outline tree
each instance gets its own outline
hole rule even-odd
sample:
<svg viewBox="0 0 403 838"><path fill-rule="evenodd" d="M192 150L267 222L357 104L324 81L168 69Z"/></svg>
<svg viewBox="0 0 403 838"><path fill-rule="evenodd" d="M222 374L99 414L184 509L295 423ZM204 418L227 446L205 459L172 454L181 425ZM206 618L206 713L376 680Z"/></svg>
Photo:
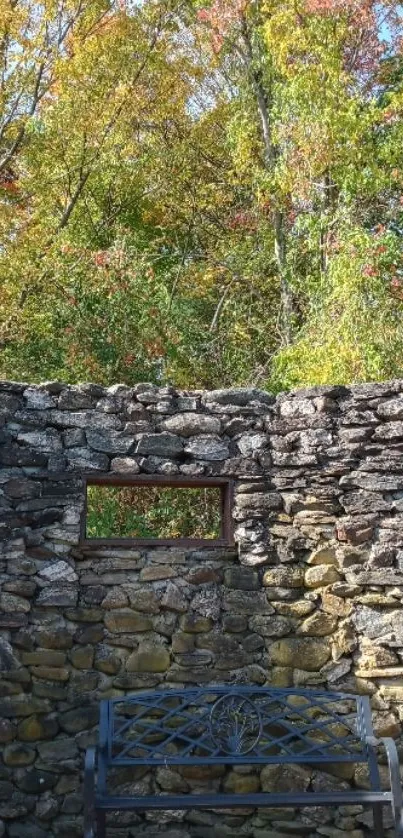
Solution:
<svg viewBox="0 0 403 838"><path fill-rule="evenodd" d="M142 379L205 387L252 383L277 389L304 383L381 378L399 374L402 340L401 314L402 146L402 74L400 6L394 1L347 0L214 0L202 6L198 0L146 0L142 4L113 0L47 0L38 7L30 0L0 0L0 33L3 52L0 199L0 249L2 376L37 380L51 378L137 381Z"/></svg>
<svg viewBox="0 0 403 838"><path fill-rule="evenodd" d="M211 29L213 53L230 55L236 68L244 66L245 95L253 99L260 129L261 154L258 163L256 202L262 190L271 208L272 237L281 291L282 315L282 341L273 365L272 384L279 386L323 380L375 377L396 373L396 354L390 351L393 341L401 346L399 289L401 265L401 181L398 167L401 163L401 51L402 18L399 3L376 3L365 0L307 0L303 2L266 3L234 1L227 5L218 0L199 14ZM372 342L369 338L379 317L389 323L388 340ZM359 241L359 256L351 261L352 241ZM364 329L357 326L357 312L367 325ZM252 167L256 159L252 149L248 156ZM379 223L386 234L379 242ZM242 126L238 142L245 146ZM344 331L334 327L349 322ZM374 258L381 247L382 259Z"/></svg>

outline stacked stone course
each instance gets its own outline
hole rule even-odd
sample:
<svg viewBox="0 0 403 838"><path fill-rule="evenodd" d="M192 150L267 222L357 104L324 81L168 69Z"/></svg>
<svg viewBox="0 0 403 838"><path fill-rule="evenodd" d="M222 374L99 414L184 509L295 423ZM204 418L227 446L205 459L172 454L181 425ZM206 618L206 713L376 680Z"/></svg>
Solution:
<svg viewBox="0 0 403 838"><path fill-rule="evenodd" d="M370 695L377 734L400 737L403 709L403 381L350 387L316 387L276 397L252 388L188 393L146 384L105 388L91 384L71 387L54 382L36 386L10 382L0 383L0 583L0 667L0 740L3 750L0 768L0 838L78 838L81 834L83 750L95 741L99 699L165 685L235 683L311 686ZM84 504L82 473L230 476L235 481L234 524L236 547L204 549L79 547L80 519ZM313 809L294 817L290 811L149 813L139 823L132 814L115 817L109 834L115 838L142 835L153 838L163 827L168 838L226 838L236 834L254 838L295 835L361 838L371 832L371 815L357 807L342 807L337 811ZM229 772L216 768L158 769L155 777L139 770L124 778L126 789L176 791L210 788L237 791L341 788L349 781L360 788L369 787L364 767L341 772L299 767L240 768Z"/></svg>

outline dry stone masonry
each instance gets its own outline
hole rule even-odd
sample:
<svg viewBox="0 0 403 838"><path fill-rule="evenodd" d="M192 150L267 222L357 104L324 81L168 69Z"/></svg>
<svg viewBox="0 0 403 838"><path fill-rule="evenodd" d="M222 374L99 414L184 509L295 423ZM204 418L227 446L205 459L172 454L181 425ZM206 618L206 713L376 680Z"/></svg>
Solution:
<svg viewBox="0 0 403 838"><path fill-rule="evenodd" d="M317 387L276 397L252 388L189 393L148 385L104 387L90 384L71 387L53 382L37 386L8 382L0 384L1 453L0 656L2 675L0 698L0 838L78 838L81 834L83 750L95 740L99 699L165 685L240 683L312 686L371 695L376 733L400 738L403 701L403 381L351 387ZM234 526L235 548L80 548L79 529L84 500L82 473L95 473L225 476L235 479ZM150 813L142 819L124 813L113 819L110 836L155 838L163 827L166 838L285 838L292 835L364 838L371 833L371 815L360 808L345 806L336 811L313 809L295 815L288 810L229 812ZM163 791L189 791L210 787L238 791L341 788L347 781L366 789L369 781L363 769L331 773L300 767L241 768L226 774L220 766L158 770L155 778L140 770L125 778L126 790L146 792L154 782Z"/></svg>

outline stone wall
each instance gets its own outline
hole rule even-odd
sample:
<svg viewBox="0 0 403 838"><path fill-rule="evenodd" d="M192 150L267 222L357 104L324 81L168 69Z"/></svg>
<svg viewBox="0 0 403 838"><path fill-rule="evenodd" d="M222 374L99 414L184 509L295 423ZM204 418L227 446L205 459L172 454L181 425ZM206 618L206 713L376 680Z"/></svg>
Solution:
<svg viewBox="0 0 403 838"><path fill-rule="evenodd" d="M15 838L80 837L82 798L80 783L84 749L95 740L99 699L161 685L233 683L315 686L370 695L377 733L399 737L403 707L403 380L379 385L316 388L274 397L255 389L187 393L146 385L103 388L92 384L69 387L53 382L38 386L3 382L0 386L1 453L0 652L2 675L0 698L2 761L0 768L0 834ZM105 472L234 477L235 483L234 523L237 547L194 550L153 548L79 549L79 523L83 505L82 472ZM228 814L210 812L169 815L149 813L139 825L133 817L114 818L110 836L157 835L165 823L169 838L225 838L234 834L262 838L292 834L359 837L370 833L370 815L357 807L343 807L338 811L308 810L297 819L288 811ZM265 770L237 770L225 776L201 770L192 776L161 770L156 781L162 790L224 785L226 789L247 790L295 787L337 788L348 780L365 789L368 780L362 768L341 777L311 769Z"/></svg>

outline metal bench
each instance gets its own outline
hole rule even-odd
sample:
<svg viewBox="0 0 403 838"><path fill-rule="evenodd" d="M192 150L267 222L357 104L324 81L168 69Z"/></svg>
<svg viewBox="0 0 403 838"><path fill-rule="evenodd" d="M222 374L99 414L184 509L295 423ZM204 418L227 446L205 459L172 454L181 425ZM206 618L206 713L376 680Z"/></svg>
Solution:
<svg viewBox="0 0 403 838"><path fill-rule="evenodd" d="M84 787L85 803L84 838L103 838L106 834L106 812L114 810L183 810L208 808L336 806L346 804L365 804L372 807L374 820L374 836L383 837L382 807L391 804L397 837L403 837L403 802L396 745L391 738L374 739L369 698L361 696L297 689L279 689L267 687L218 686L147 692L101 702L98 749L89 748L86 755ZM310 765L318 768L335 763L367 763L371 790L366 790L267 792L245 794L215 793L164 794L159 791L145 796L119 796L108 792L108 780L111 771L119 767L139 766L158 767L222 765L226 766L284 764ZM389 789L381 790L377 753L379 744L385 749L389 771Z"/></svg>

